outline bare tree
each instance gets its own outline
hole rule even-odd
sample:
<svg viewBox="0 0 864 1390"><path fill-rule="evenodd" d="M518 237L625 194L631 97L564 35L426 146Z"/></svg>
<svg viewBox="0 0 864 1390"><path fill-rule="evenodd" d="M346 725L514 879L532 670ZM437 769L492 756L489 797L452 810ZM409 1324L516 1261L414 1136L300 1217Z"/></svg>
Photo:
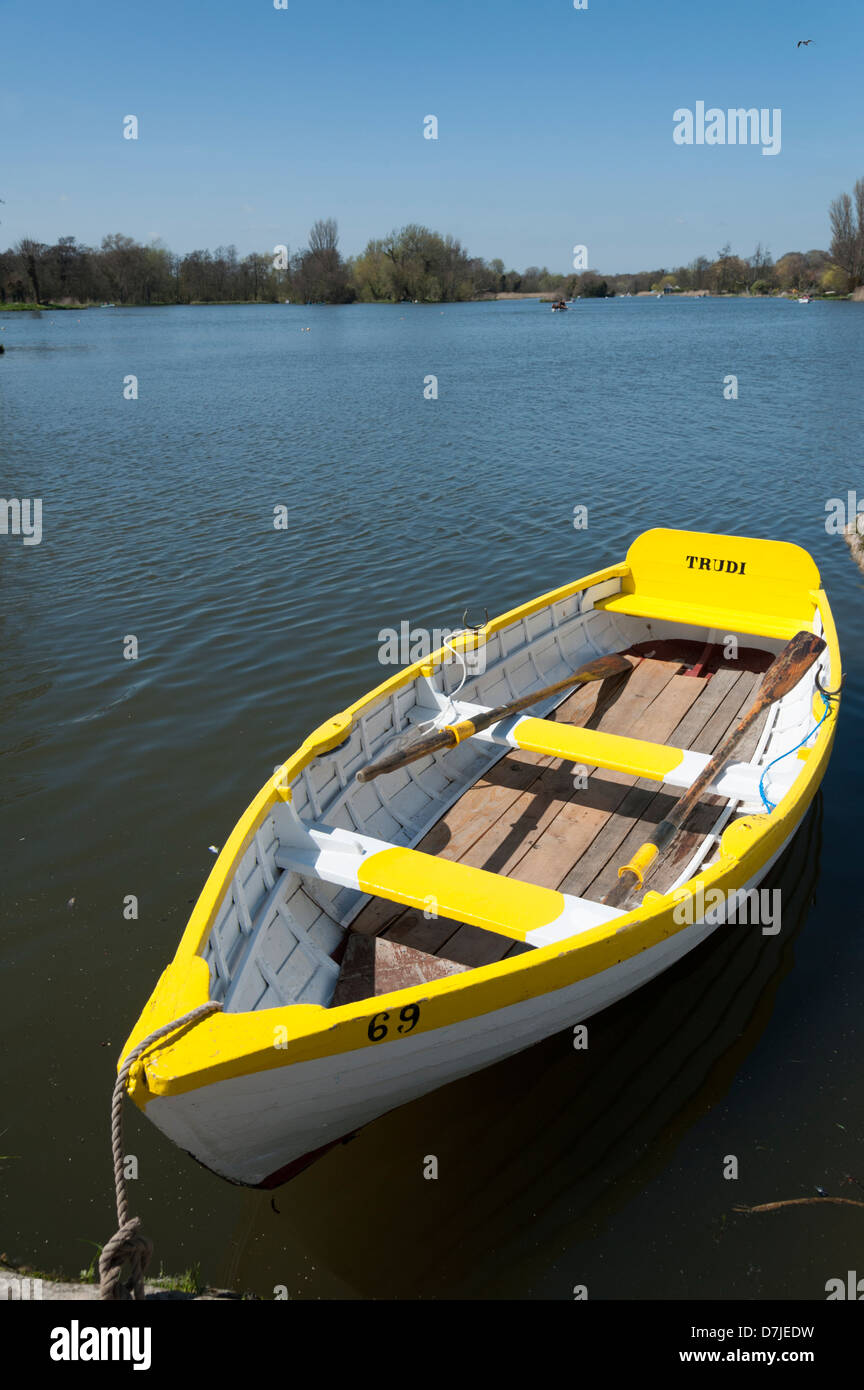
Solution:
<svg viewBox="0 0 864 1390"><path fill-rule="evenodd" d="M832 232L831 254L835 262L850 278L852 289L864 282L864 179L859 179L854 186L854 199L845 193L832 201L829 212Z"/></svg>
<svg viewBox="0 0 864 1390"><path fill-rule="evenodd" d="M750 274L749 281L751 285L768 277L773 265L773 260L770 252L760 241L757 244L753 254L750 259Z"/></svg>
<svg viewBox="0 0 864 1390"><path fill-rule="evenodd" d="M305 302L341 303L354 299L354 291L350 284L350 267L343 261L338 249L338 226L333 218L316 221L310 232L308 247L292 259L292 281L296 294Z"/></svg>
<svg viewBox="0 0 864 1390"><path fill-rule="evenodd" d="M21 257L28 277L32 285L35 303L41 303L39 280L39 266L45 247L31 238L22 238L15 247L16 253Z"/></svg>
<svg viewBox="0 0 864 1390"><path fill-rule="evenodd" d="M333 218L320 219L315 222L309 234L309 250L314 254L335 252L338 248L338 224Z"/></svg>

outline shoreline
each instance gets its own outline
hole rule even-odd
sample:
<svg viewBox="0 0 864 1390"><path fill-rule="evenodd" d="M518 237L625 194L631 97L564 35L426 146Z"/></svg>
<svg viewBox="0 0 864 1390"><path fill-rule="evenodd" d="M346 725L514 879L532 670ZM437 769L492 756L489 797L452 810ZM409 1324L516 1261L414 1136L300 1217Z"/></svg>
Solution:
<svg viewBox="0 0 864 1390"><path fill-rule="evenodd" d="M34 1302L39 1301L100 1301L99 1281L68 1280L58 1274L47 1275L24 1266L17 1268L0 1262L0 1301ZM197 1283L188 1274L179 1278L164 1276L145 1281L145 1301L261 1301L258 1295L217 1288Z"/></svg>
<svg viewBox="0 0 864 1390"><path fill-rule="evenodd" d="M300 309L362 307L401 307L410 306L437 307L444 305L529 301L552 304L563 296L545 291L528 293L506 292L464 300L434 301L355 301L341 305L293 303L266 300L248 301L215 301L163 302L146 304L131 302L122 305L34 303L0 303L0 314L11 313L85 312L109 307L113 309L213 308L220 307L264 307ZM795 303L799 296L786 292L764 295L723 293L715 294L706 291L686 290L667 294L650 290L627 294L610 294L606 296L577 296L572 303L605 298L626 299L707 299L712 301L738 299L772 302L780 300ZM864 302L864 286L849 294L808 295L810 302Z"/></svg>

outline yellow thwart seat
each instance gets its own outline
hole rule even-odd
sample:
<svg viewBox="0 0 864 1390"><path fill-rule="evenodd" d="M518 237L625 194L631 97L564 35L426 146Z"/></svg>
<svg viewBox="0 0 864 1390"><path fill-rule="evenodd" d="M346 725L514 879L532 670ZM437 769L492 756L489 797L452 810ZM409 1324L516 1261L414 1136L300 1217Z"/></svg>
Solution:
<svg viewBox="0 0 864 1390"><path fill-rule="evenodd" d="M369 857L358 872L358 884L363 891L415 909L428 911L431 905L435 914L501 934L518 941L525 941L531 931L553 923L563 915L566 897L557 891L408 848L393 846Z"/></svg>
<svg viewBox="0 0 864 1390"><path fill-rule="evenodd" d="M791 543L657 528L644 533L631 546L627 556L628 574L623 578L621 593L595 601L595 607L614 613L708 628L720 633L742 633L787 640L802 629L812 630L817 593L822 585L818 569L806 551Z"/></svg>

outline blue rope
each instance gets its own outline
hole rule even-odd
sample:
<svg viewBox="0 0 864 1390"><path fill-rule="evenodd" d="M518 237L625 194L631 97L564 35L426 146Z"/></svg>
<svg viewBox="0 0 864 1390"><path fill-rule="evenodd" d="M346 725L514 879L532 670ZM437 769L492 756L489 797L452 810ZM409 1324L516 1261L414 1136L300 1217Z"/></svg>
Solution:
<svg viewBox="0 0 864 1390"><path fill-rule="evenodd" d="M760 778L759 793L766 811L770 813L776 808L776 803L771 802L764 791L764 780L770 769L785 758L796 752L806 744L815 734L827 717L831 708L830 698L821 688L817 687L822 698L825 708L821 717L812 730L793 748L776 758L765 767Z"/></svg>

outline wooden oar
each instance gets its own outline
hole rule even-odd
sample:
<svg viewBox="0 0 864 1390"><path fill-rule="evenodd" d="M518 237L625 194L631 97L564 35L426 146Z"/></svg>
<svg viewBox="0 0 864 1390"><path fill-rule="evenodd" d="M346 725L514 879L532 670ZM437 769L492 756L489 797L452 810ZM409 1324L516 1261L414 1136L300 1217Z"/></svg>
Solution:
<svg viewBox="0 0 864 1390"><path fill-rule="evenodd" d="M556 693L570 687L604 679L633 670L632 664L619 654L610 654L588 663L564 679L544 688L487 711L483 714L442 728L422 737L406 747L386 755L357 773L357 781L364 783L441 749L454 747L465 739L509 716L519 712Z"/></svg>
<svg viewBox="0 0 864 1390"><path fill-rule="evenodd" d="M659 824L648 840L641 845L627 865L619 867L617 883L602 900L604 905L619 907L633 890L641 888L647 874L681 829L694 810L701 797L731 759L743 736L762 712L793 689L826 647L825 640L802 630L794 636L768 669L755 702L671 811Z"/></svg>

